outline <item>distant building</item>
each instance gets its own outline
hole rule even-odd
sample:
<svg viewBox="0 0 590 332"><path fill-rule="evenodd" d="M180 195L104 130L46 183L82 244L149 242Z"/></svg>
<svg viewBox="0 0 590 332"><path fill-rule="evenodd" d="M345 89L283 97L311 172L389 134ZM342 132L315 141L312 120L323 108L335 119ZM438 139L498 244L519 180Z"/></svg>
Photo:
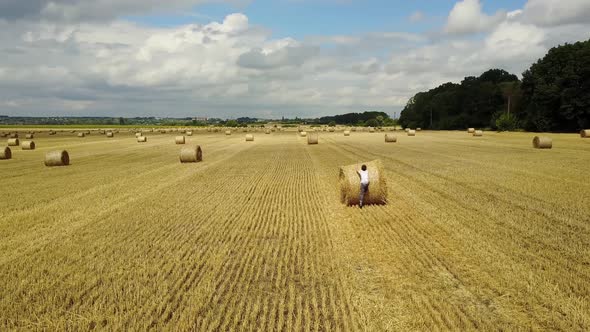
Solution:
<svg viewBox="0 0 590 332"><path fill-rule="evenodd" d="M208 118L206 117L196 117L192 119L193 121L202 122L207 122L208 120Z"/></svg>

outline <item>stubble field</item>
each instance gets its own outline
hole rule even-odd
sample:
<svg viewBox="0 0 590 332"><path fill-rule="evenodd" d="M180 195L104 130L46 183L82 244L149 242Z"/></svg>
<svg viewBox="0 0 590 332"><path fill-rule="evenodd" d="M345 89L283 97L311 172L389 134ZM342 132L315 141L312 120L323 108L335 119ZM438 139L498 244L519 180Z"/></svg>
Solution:
<svg viewBox="0 0 590 332"><path fill-rule="evenodd" d="M69 330L107 329L112 330L350 331L415 330L590 330L590 140L571 134L551 134L555 144L552 150L534 150L530 133L489 133L477 138L462 132L420 132L414 138L398 132L398 143L384 144L382 133L320 133L320 145L308 145L293 132L255 133L255 142L245 142L243 134L199 132L186 140L203 148L203 163L180 164L173 134L147 133L148 143L138 144L132 134L120 134L111 139L95 133L81 139L70 133L36 135L37 150L29 151L13 148L13 160L0 160L3 193L0 199L0 330L26 329ZM338 166L381 158L388 182L389 205L348 208L339 201ZM68 149L72 164L67 167L44 167L44 153L57 148Z"/></svg>

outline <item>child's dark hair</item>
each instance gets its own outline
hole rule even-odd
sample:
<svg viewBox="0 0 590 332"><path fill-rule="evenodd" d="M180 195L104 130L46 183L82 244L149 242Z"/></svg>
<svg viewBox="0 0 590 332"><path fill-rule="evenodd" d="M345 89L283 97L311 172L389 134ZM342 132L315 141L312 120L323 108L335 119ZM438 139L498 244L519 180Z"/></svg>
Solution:
<svg viewBox="0 0 590 332"><path fill-rule="evenodd" d="M362 165L361 167L362 171L366 171L367 167L366 165Z"/></svg>

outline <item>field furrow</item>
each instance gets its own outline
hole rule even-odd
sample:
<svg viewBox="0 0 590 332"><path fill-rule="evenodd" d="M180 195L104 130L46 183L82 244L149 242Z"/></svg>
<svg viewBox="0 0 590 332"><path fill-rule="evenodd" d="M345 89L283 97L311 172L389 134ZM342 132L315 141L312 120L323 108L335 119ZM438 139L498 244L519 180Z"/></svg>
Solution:
<svg viewBox="0 0 590 332"><path fill-rule="evenodd" d="M148 143L138 144L132 133L120 133L111 140L94 134L80 139L71 133L39 134L37 151L16 150L12 160L0 162L0 174L9 193L0 202L0 330L311 331L590 330L590 199L584 193L590 186L585 176L590 157L590 144L572 135L556 135L554 149L541 152L530 148L530 133L487 133L479 139L457 132L421 132L412 138L398 132L398 143L384 144L382 133L355 132L348 138L339 133L319 132L319 145L310 145L292 130L268 135L254 132L255 142L245 142L243 132L231 134L198 131L186 140L203 148L204 162L182 165L177 158L181 146L174 144L174 134L147 133ZM351 207L341 204L337 167L376 159L382 160L390 198L387 205ZM49 168L42 165L45 151L66 147L73 158L69 167Z"/></svg>

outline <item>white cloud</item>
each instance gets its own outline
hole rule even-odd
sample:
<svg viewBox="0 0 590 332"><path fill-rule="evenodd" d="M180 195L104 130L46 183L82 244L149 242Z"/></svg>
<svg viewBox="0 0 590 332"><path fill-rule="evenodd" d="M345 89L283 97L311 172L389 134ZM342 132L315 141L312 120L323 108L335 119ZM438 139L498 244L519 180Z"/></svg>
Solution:
<svg viewBox="0 0 590 332"><path fill-rule="evenodd" d="M505 12L501 11L492 16L486 15L482 9L482 5L479 0L464 0L455 4L448 17L447 24L444 31L450 34L468 34L488 31L501 22L506 16Z"/></svg>
<svg viewBox="0 0 590 332"><path fill-rule="evenodd" d="M528 0L523 11L524 20L527 22L544 26L551 26L580 23L590 23L590 1L586 0Z"/></svg>
<svg viewBox="0 0 590 332"><path fill-rule="evenodd" d="M522 58L529 59L537 56L541 56L546 50L543 44L545 40L546 36L544 31L536 26L519 23L504 22L485 39L486 50L500 58L505 59L517 59Z"/></svg>
<svg viewBox="0 0 590 332"><path fill-rule="evenodd" d="M319 53L319 49L316 47L303 45L292 39L288 38L269 43L266 47L253 49L241 55L238 60L238 65L245 68L258 69L268 69L282 67L287 67L291 66L298 67L302 65L309 59L315 56Z"/></svg>
<svg viewBox="0 0 590 332"><path fill-rule="evenodd" d="M150 13L160 10L171 12L177 10L190 8L207 2L224 2L238 5L250 2L247 0L170 0L166 1L154 0L2 0L0 3L0 19L18 20L23 19L61 21L73 22L86 21L111 20L125 15L142 14Z"/></svg>
<svg viewBox="0 0 590 332"><path fill-rule="evenodd" d="M37 20L0 21L0 113L28 115L45 114L133 116L141 115L168 116L206 115L219 117L246 116L315 116L367 109L381 109L390 113L400 110L412 95L449 81L459 82L465 76L478 75L489 68L502 68L519 75L551 47L561 43L590 38L590 23L550 25L532 22L527 18L529 7L491 16L484 14L479 1L465 0L455 6L446 27L450 35L433 35L391 31L349 35L333 35L302 38L272 38L270 32L241 14L228 15L223 21L164 28L148 27L121 20L76 22ZM463 35L478 31L477 38Z"/></svg>

